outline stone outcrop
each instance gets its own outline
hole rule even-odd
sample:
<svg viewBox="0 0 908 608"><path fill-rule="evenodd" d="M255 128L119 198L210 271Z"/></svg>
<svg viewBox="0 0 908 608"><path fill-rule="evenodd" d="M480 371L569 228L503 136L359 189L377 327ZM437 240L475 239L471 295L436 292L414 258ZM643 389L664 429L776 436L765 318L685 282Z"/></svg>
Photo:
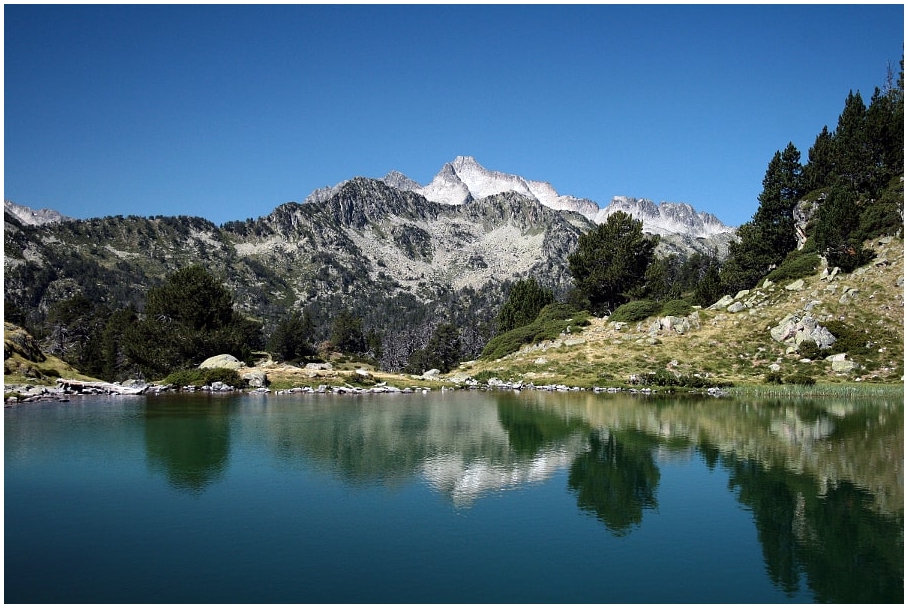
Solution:
<svg viewBox="0 0 908 608"><path fill-rule="evenodd" d="M817 320L808 315L801 317L790 313L780 321L778 325L770 329L770 334L774 340L796 347L806 340L812 340L821 349L830 348L836 340L829 330L819 324Z"/></svg>

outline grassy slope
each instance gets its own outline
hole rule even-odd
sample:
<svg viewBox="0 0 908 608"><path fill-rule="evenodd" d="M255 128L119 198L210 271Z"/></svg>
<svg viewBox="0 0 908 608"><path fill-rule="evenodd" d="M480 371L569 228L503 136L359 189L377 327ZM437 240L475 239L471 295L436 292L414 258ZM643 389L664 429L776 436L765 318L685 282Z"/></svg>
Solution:
<svg viewBox="0 0 908 608"><path fill-rule="evenodd" d="M754 297L760 291L761 305L739 312L699 310L700 327L685 335L663 330L656 335L657 343L651 345L647 331L653 319L617 330L614 323L594 318L587 328L575 328L570 336L563 335L559 340L525 347L518 352L494 361L467 362L450 376L459 377L487 372L503 380L582 386L612 386L625 384L630 375L669 369L682 374L706 373L711 380L732 382L736 384L761 384L772 363L778 363L782 376L805 372L821 382L869 381L901 384L904 371L904 288L896 282L904 276L904 244L902 239L892 239L889 244L871 243L878 257L869 265L829 282L821 279L820 272L805 279L805 287L798 291L785 290L788 281L747 294ZM818 301L809 313L820 321L836 319L869 332L868 339L874 342L869 355L854 358L862 366L848 374L833 374L830 362L823 360L801 363L797 354L785 354L785 346L772 340L769 330L790 312L804 314L805 306L812 301ZM846 304L839 302L845 287L859 290ZM835 285L835 291L826 290L829 285ZM877 265L883 258L889 263Z"/></svg>

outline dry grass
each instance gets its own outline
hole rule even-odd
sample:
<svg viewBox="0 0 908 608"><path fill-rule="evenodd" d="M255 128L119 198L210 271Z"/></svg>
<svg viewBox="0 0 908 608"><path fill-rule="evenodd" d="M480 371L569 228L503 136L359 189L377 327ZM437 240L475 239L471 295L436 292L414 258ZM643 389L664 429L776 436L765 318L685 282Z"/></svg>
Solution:
<svg viewBox="0 0 908 608"><path fill-rule="evenodd" d="M593 318L590 325L558 340L525 347L519 351L495 361L476 361L463 364L448 377L460 378L490 372L500 379L548 384L560 383L579 386L613 386L626 384L630 375L668 370L687 375L700 374L711 381L750 385L762 384L772 364L778 364L782 376L798 373L809 375L824 383L865 382L902 384L904 371L904 288L897 283L904 277L904 242L893 238L889 244L867 243L877 251L877 260L851 274L841 275L832 281L822 280L820 272L805 279L805 287L797 291L785 290L786 282L750 292L761 292L760 304L740 312L699 310L700 327L684 335L663 330L654 335L646 333L653 319L619 329L606 320ZM786 346L772 339L768 330L789 313L804 313L809 305L811 315L820 321L839 320L869 332L868 339L873 342L870 354L854 358L862 366L850 373L834 373L829 362L821 360L803 364L797 354L785 354ZM858 289L857 293L843 302L839 301L846 288Z"/></svg>

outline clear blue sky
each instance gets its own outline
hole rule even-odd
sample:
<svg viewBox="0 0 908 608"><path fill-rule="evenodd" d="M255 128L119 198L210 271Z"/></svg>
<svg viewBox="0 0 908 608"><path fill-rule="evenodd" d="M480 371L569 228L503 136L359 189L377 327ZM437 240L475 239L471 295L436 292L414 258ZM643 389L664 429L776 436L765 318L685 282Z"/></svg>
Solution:
<svg viewBox="0 0 908 608"><path fill-rule="evenodd" d="M824 125L834 128L849 90L860 91L866 102L885 81L888 61L897 74L904 47L904 7L892 5L631 6L153 6L5 6L4 198L35 208L48 207L77 218L111 215L197 215L219 222L263 216L285 201L301 201L314 189L357 176L380 177L396 169L423 184L456 155L472 155L487 168L550 182L561 193L590 198L605 206L614 194L687 203L735 226L751 218L771 155L792 140L806 162L808 149Z"/></svg>

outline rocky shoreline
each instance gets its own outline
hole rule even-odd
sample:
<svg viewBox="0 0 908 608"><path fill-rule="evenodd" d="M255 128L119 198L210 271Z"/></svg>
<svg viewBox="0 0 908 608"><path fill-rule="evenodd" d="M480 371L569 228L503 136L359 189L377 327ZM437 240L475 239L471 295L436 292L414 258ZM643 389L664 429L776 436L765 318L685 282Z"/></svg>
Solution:
<svg viewBox="0 0 908 608"><path fill-rule="evenodd" d="M69 402L71 397L104 395L117 396L155 395L163 393L240 393L260 395L329 394L334 395L427 394L434 391L429 387L399 387L382 383L369 387L357 387L350 385L333 386L322 384L315 386L302 386L273 391L265 387L249 389L235 387L217 382L202 387L147 384L136 381L129 381L123 384L66 380L60 379L57 386L12 385L5 387L6 406L44 401ZM521 382L504 382L493 378L484 384L471 379L459 384L441 387L440 392L459 390L483 390L566 392L620 393L649 395L665 392L649 388L581 387L562 384L539 385ZM714 387L701 391L689 391L716 397L728 395L723 388Z"/></svg>

